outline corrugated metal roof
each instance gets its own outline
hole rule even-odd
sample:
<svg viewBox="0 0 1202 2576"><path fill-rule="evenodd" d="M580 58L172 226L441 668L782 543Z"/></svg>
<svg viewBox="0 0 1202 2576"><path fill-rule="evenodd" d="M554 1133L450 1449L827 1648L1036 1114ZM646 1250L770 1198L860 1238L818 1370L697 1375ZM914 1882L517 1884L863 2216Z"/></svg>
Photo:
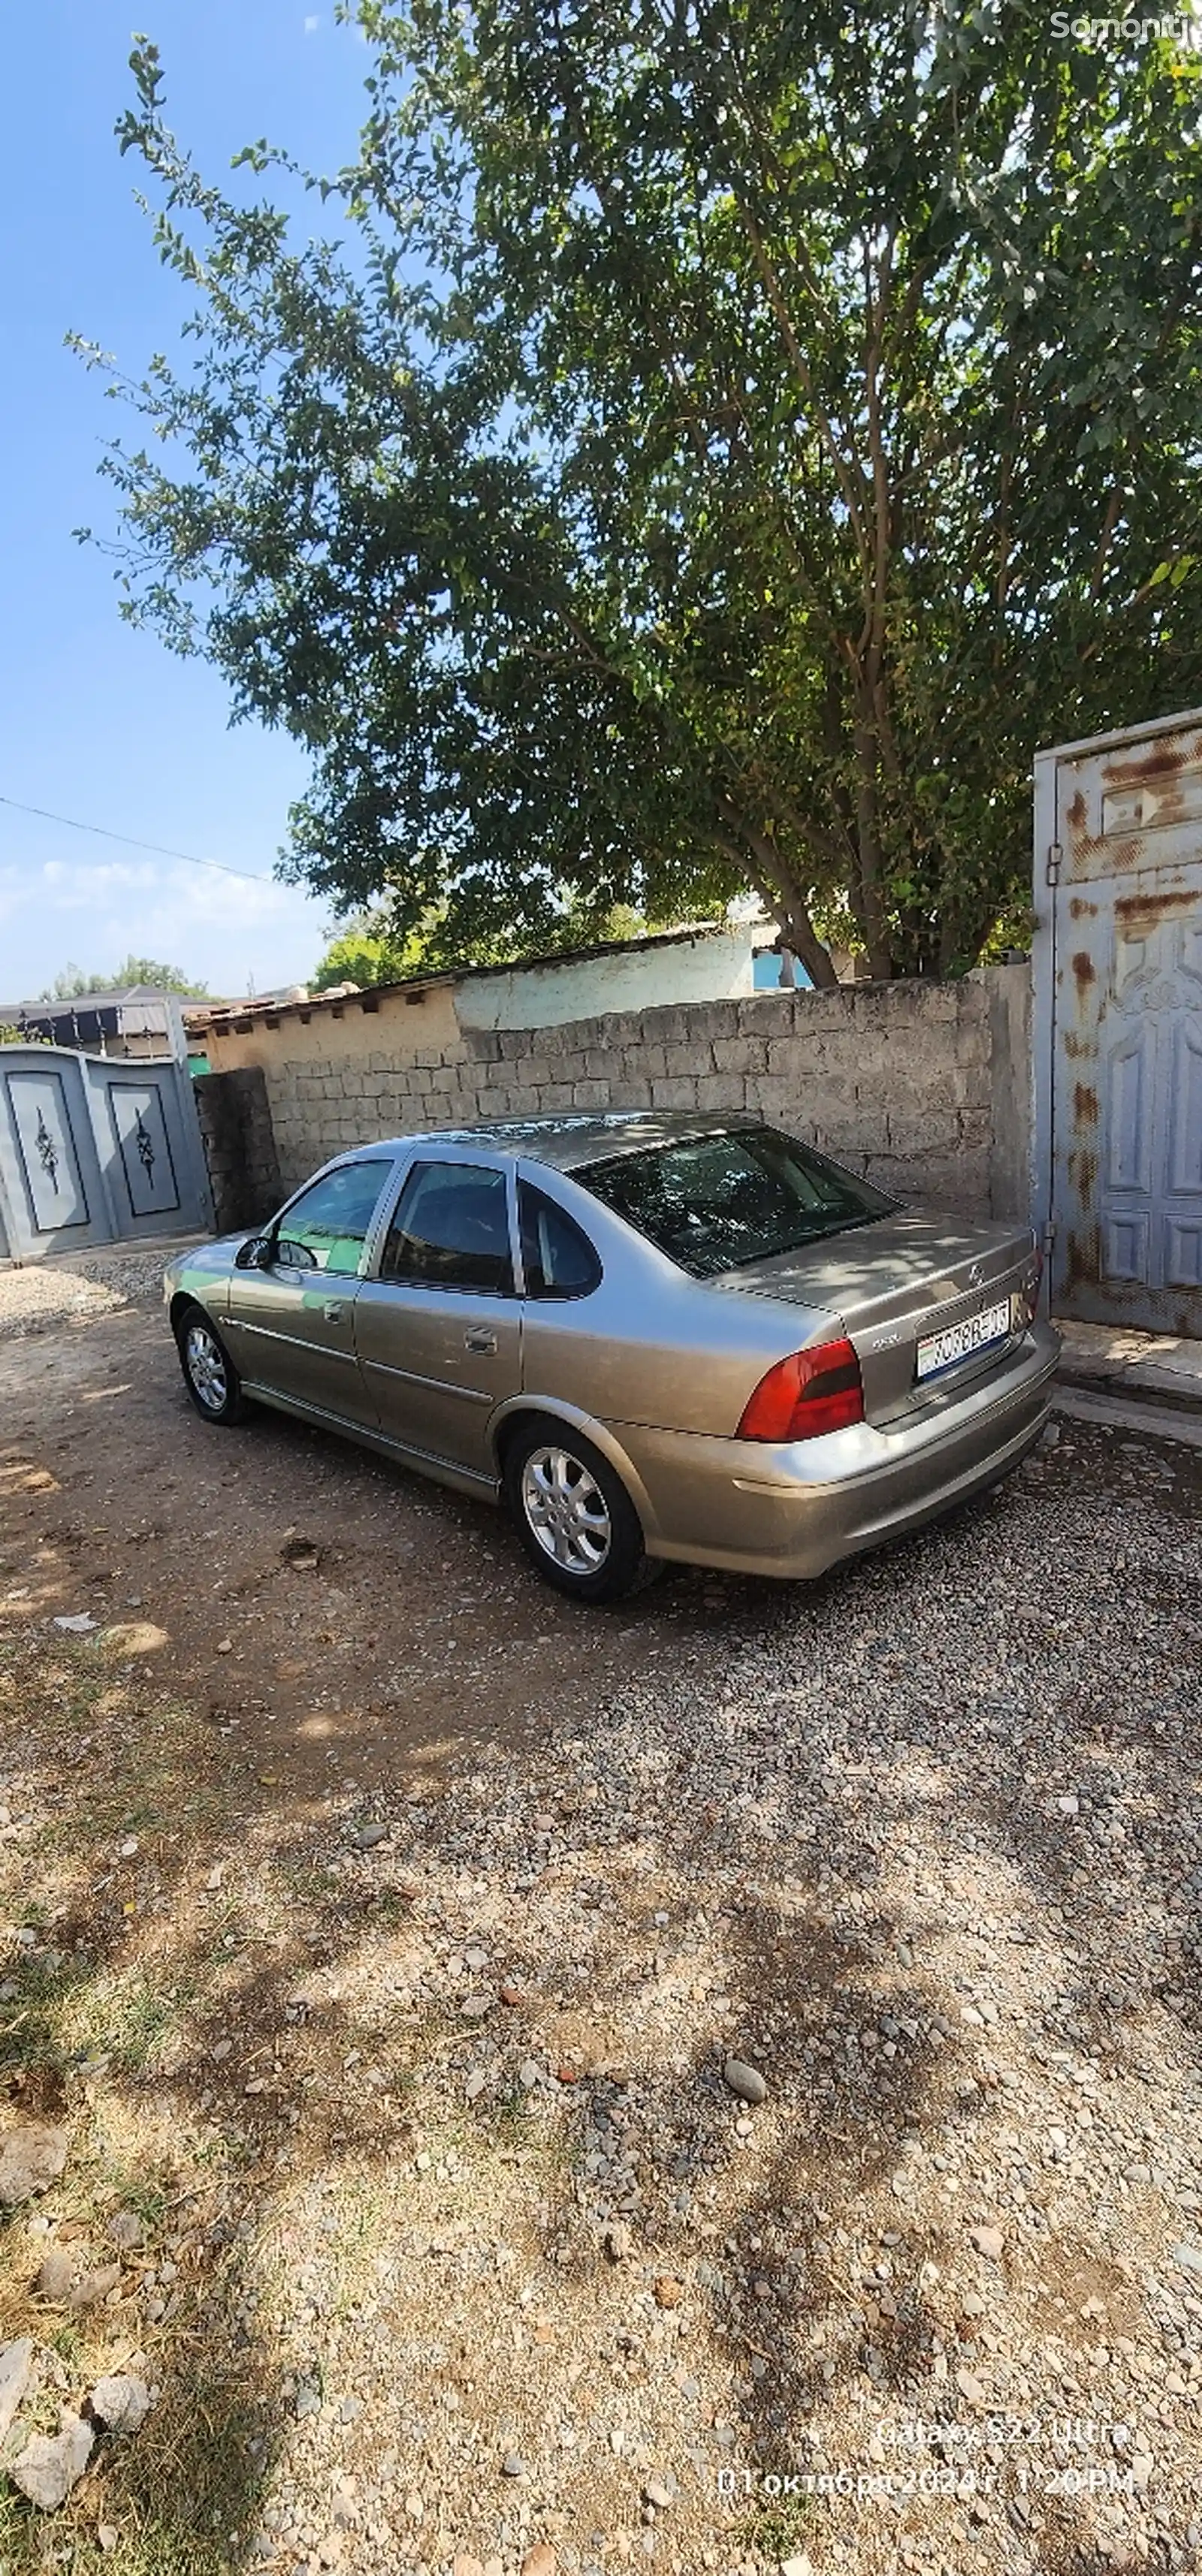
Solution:
<svg viewBox="0 0 1202 2576"><path fill-rule="evenodd" d="M134 1009L151 1013L142 1024L148 1027L166 1026L169 1013L169 1005L182 997L148 986L135 986L118 992L100 991L59 999L36 998L12 1003L0 1003L0 1018L10 1022L22 1020L34 1021L119 1010L124 1016Z"/></svg>

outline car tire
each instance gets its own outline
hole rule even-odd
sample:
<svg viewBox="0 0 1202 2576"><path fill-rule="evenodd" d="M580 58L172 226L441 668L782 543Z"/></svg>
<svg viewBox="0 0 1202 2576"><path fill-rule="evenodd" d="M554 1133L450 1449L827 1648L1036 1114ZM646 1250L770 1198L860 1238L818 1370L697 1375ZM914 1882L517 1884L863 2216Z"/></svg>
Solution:
<svg viewBox="0 0 1202 2576"><path fill-rule="evenodd" d="M174 1331L185 1385L194 1407L206 1422L221 1427L233 1426L246 1418L249 1409L237 1371L210 1317L197 1305L190 1305L178 1318Z"/></svg>
<svg viewBox="0 0 1202 2576"><path fill-rule="evenodd" d="M567 1423L547 1416L527 1420L505 1448L504 1493L525 1551L543 1579L570 1597L596 1603L621 1600L661 1569L646 1554L640 1519L619 1476L595 1447Z"/></svg>

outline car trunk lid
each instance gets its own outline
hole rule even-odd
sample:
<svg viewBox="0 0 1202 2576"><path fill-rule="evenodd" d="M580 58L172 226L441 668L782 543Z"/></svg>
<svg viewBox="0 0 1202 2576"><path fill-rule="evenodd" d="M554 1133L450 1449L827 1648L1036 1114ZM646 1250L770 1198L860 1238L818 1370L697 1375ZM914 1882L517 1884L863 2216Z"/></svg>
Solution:
<svg viewBox="0 0 1202 2576"><path fill-rule="evenodd" d="M1023 1323L1037 1261L1032 1236L1027 1227L972 1224L955 1217L912 1213L849 1228L783 1255L725 1275L715 1286L821 1312L852 1342L860 1362L867 1419L881 1423L945 1397L951 1386L970 1383L1004 1359ZM952 1328L984 1318L1006 1307L1008 1335L919 1376L919 1347ZM923 1354L937 1365L952 1345Z"/></svg>

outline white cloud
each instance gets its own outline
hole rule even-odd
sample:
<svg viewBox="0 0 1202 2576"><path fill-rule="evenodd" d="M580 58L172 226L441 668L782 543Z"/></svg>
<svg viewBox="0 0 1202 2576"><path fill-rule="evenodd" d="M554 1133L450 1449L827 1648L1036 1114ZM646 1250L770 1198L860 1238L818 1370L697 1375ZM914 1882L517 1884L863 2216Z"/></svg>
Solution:
<svg viewBox="0 0 1202 2576"><path fill-rule="evenodd" d="M303 23L306 35L316 32L321 24L320 16L316 14L305 15Z"/></svg>
<svg viewBox="0 0 1202 2576"><path fill-rule="evenodd" d="M92 972L110 971L130 951L174 963L221 994L245 993L250 981L263 990L305 978L324 946L325 910L301 890L270 879L241 878L165 861L52 859L36 864L0 858L0 998L10 1001L32 997L71 960Z"/></svg>

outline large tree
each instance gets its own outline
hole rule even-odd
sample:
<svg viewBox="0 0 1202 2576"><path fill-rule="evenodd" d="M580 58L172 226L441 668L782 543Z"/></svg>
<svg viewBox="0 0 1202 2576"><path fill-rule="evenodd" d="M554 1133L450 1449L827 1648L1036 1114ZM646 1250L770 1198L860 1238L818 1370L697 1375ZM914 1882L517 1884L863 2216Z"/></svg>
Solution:
<svg viewBox="0 0 1202 2576"><path fill-rule="evenodd" d="M295 814L288 865L345 908L385 899L401 933L436 915L446 956L549 942L566 901L595 921L624 901L664 919L756 885L818 982L831 980L821 930L849 914L877 975L962 969L1027 893L1029 760L1037 741L1166 711L1202 696L1199 304L1202 192L1197 63L1157 37L1081 42L1028 0L990 8L814 0L801 12L753 0L444 0L362 0L374 62L360 161L334 183L340 239L304 244L278 205L238 202L204 182L168 132L153 47L135 50L138 102L120 131L161 189L160 251L200 293L191 372L155 365L139 397L165 447L110 454L128 532L125 608L227 673L237 709L289 727L313 752L313 791ZM245 157L258 172L284 166L262 145Z"/></svg>

